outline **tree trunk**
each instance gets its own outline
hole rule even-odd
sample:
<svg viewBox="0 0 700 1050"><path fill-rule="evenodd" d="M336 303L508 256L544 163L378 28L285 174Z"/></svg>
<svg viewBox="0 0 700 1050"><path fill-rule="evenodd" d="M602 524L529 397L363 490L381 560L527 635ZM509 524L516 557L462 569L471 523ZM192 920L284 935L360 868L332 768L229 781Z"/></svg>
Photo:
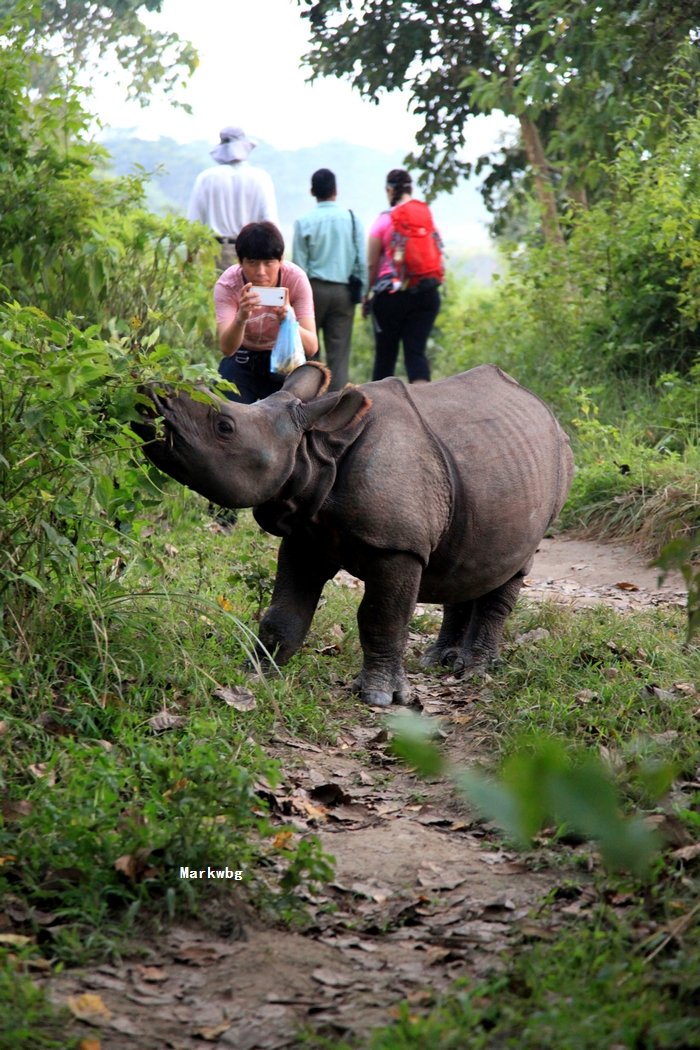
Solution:
<svg viewBox="0 0 700 1050"><path fill-rule="evenodd" d="M584 210L588 211L588 204L586 186L576 186L570 185L567 192L569 197Z"/></svg>
<svg viewBox="0 0 700 1050"><path fill-rule="evenodd" d="M536 191L542 210L542 220L545 237L548 242L560 246L564 245L560 227L553 187L549 175L549 168L537 127L527 112L526 112L519 115L520 124L528 160L533 172Z"/></svg>

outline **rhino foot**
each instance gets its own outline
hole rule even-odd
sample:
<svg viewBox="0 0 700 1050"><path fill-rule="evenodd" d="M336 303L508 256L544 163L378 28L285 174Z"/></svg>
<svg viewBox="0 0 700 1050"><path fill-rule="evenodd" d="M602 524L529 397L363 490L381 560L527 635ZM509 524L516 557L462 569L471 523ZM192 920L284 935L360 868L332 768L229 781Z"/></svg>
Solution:
<svg viewBox="0 0 700 1050"><path fill-rule="evenodd" d="M395 678L387 681L383 676L367 675L362 673L353 680L350 687L351 691L360 696L361 701L371 706L383 708L389 707L393 702L399 704L409 704L411 695L410 688L407 681L403 678Z"/></svg>
<svg viewBox="0 0 700 1050"><path fill-rule="evenodd" d="M420 660L420 666L427 669L438 669L443 666L452 664L458 656L458 649L454 646L448 646L444 647L440 646L437 643L430 646L424 653Z"/></svg>
<svg viewBox="0 0 700 1050"><path fill-rule="evenodd" d="M453 673L469 677L473 677L477 678L486 676L488 672L488 668L492 668L496 665L502 662L499 656L481 656L477 657L473 656L459 656L455 661L453 667Z"/></svg>

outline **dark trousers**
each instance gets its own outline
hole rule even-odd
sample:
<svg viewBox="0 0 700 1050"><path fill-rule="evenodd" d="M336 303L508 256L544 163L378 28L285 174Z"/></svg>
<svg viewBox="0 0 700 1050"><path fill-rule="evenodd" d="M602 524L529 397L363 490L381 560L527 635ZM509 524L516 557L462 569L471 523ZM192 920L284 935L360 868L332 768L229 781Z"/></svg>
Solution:
<svg viewBox="0 0 700 1050"><path fill-rule="evenodd" d="M312 278L310 282L312 287L317 330L323 334L323 342L327 364L332 375L329 391L341 391L348 381L348 372L355 306L352 302L349 287L346 283L331 282Z"/></svg>
<svg viewBox="0 0 700 1050"><path fill-rule="evenodd" d="M409 381L430 380L430 369L425 354L426 344L440 308L440 297L437 287L424 290L382 291L374 295L371 306L375 339L375 359L372 380L376 381L393 375L401 341L403 344L405 365Z"/></svg>
<svg viewBox="0 0 700 1050"><path fill-rule="evenodd" d="M281 389L286 376L270 373L271 351L254 351L241 347L233 356L222 358L218 370L222 378L236 385L239 394L229 391L224 395L230 400L245 404L251 404Z"/></svg>

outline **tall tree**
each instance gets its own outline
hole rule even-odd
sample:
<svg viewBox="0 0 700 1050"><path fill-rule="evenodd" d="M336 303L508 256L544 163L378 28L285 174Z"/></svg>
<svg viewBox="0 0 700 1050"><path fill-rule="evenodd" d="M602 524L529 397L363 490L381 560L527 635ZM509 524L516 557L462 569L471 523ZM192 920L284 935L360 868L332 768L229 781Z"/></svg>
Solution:
<svg viewBox="0 0 700 1050"><path fill-rule="evenodd" d="M584 201L587 188L596 189L621 129L632 120L640 97L667 82L671 63L685 41L688 80L682 92L682 106L696 104L697 46L691 42L691 32L700 22L700 0L630 0L624 11L615 0L464 0L298 0L311 26L312 47L305 59L314 76L346 76L363 95L378 103L384 91L408 89L413 110L424 120L417 137L418 152L406 160L422 170L421 181L430 194L453 187L459 178L470 173L471 165L460 159L469 116L500 110L518 117L522 139L520 154L534 184L546 237L554 243L561 240L556 203L557 192ZM512 176L515 157L498 172L499 176Z"/></svg>
<svg viewBox="0 0 700 1050"><path fill-rule="evenodd" d="M112 52L129 77L128 94L143 105L147 104L155 87L171 95L176 87L183 84L199 63L197 54L192 45L172 33L153 31L146 26L141 17L144 12L161 12L163 0L39 0L0 0L0 33L13 38L19 31L27 35L30 44L44 55L35 75L37 86L43 88L49 84L62 64L67 61L73 71L83 69ZM174 103L189 111L189 106L174 98Z"/></svg>

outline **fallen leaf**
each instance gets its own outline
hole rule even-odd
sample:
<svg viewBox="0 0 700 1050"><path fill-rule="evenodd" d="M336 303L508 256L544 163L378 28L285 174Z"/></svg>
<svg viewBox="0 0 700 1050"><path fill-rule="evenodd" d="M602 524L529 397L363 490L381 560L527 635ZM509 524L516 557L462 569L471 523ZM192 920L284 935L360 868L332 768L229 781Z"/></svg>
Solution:
<svg viewBox="0 0 700 1050"><path fill-rule="evenodd" d="M353 982L353 978L349 976L333 971L328 968L323 967L317 969L312 972L312 978L322 985L335 988L341 988L350 986Z"/></svg>
<svg viewBox="0 0 700 1050"><path fill-rule="evenodd" d="M425 888L432 889L453 889L462 884L466 878L466 874L462 872L449 874L441 870L435 865L430 865L429 867L423 868L418 872L417 880L419 885Z"/></svg>
<svg viewBox="0 0 700 1050"><path fill-rule="evenodd" d="M369 816L371 812L363 805L356 802L351 804L338 806L330 810L328 815L330 820L348 823L356 823L365 821Z"/></svg>
<svg viewBox="0 0 700 1050"><path fill-rule="evenodd" d="M138 965L136 970L141 979L148 982L158 983L168 980L168 974L161 968L156 966L142 965Z"/></svg>
<svg viewBox="0 0 700 1050"><path fill-rule="evenodd" d="M291 849L292 847L291 840L293 836L294 832L292 829L283 829L282 831L278 832L273 841L273 848L278 849Z"/></svg>
<svg viewBox="0 0 700 1050"><path fill-rule="evenodd" d="M96 744L102 748L107 754L112 751L114 747L113 743L109 741L104 739L96 740Z"/></svg>
<svg viewBox="0 0 700 1050"><path fill-rule="evenodd" d="M333 644L313 650L318 654L324 656L338 656L341 652L341 647L337 643L333 643Z"/></svg>
<svg viewBox="0 0 700 1050"><path fill-rule="evenodd" d="M208 1041L214 1041L231 1027L232 1022L228 1020L214 1026L203 1026L194 1030L192 1034L200 1037Z"/></svg>
<svg viewBox="0 0 700 1050"><path fill-rule="evenodd" d="M476 717L473 713L468 715L452 715L450 718L450 722L454 724L461 725L466 725Z"/></svg>
<svg viewBox="0 0 700 1050"><path fill-rule="evenodd" d="M26 768L38 779L46 779L46 783L50 787L54 786L56 779L55 770L49 770L48 767L49 763L39 763L37 764L31 764Z"/></svg>
<svg viewBox="0 0 700 1050"><path fill-rule="evenodd" d="M28 816L32 813L33 807L33 803L26 800L4 800L2 803L2 814L5 819L9 821L15 821Z"/></svg>
<svg viewBox="0 0 700 1050"><path fill-rule="evenodd" d="M358 777L361 785L368 786L374 786L374 779L367 773L363 770L360 770Z"/></svg>
<svg viewBox="0 0 700 1050"><path fill-rule="evenodd" d="M622 581L615 584L616 587L624 591L638 591L641 589L636 584L629 582Z"/></svg>
<svg viewBox="0 0 700 1050"><path fill-rule="evenodd" d="M598 694L593 690L589 689L585 689L576 694L576 699L581 703L587 703L593 700L598 698Z"/></svg>
<svg viewBox="0 0 700 1050"><path fill-rule="evenodd" d="M6 945L19 948L24 947L32 941L32 938L17 934L0 934L0 945Z"/></svg>
<svg viewBox="0 0 700 1050"><path fill-rule="evenodd" d="M34 724L41 728L46 732L52 735L59 736L74 736L74 730L60 722L51 711L44 711L34 720Z"/></svg>
<svg viewBox="0 0 700 1050"><path fill-rule="evenodd" d="M230 612L232 608L231 602L223 595L219 595L217 598L217 604L225 611Z"/></svg>
<svg viewBox="0 0 700 1050"><path fill-rule="evenodd" d="M691 696L696 694L696 690L695 686L691 683L683 682L673 683L673 689L677 691Z"/></svg>
<svg viewBox="0 0 700 1050"><path fill-rule="evenodd" d="M323 749L316 745L307 742L285 737L275 735L271 740L275 743L282 744L288 746L317 753L323 753Z"/></svg>
<svg viewBox="0 0 700 1050"><path fill-rule="evenodd" d="M133 1036L140 1036L144 1034L143 1030L132 1020L125 1016L115 1016L108 1023L108 1027L122 1034Z"/></svg>
<svg viewBox="0 0 700 1050"><path fill-rule="evenodd" d="M159 714L150 718L148 724L155 733L159 733L184 727L188 722L188 717L172 715L165 711Z"/></svg>
<svg viewBox="0 0 700 1050"><path fill-rule="evenodd" d="M537 628L516 636L514 640L514 644L519 645L528 644L544 640L550 637L550 632L545 628Z"/></svg>
<svg viewBox="0 0 700 1050"><path fill-rule="evenodd" d="M452 819L447 817L441 812L433 810L430 805L425 805L417 816L413 818L423 825L446 825L452 823Z"/></svg>
<svg viewBox="0 0 700 1050"><path fill-rule="evenodd" d="M342 643L345 633L342 627L338 624L334 624L329 630L329 634L338 641Z"/></svg>
<svg viewBox="0 0 700 1050"><path fill-rule="evenodd" d="M0 720L0 737L2 737L6 735L7 731L7 724L5 720Z"/></svg>
<svg viewBox="0 0 700 1050"><path fill-rule="evenodd" d="M101 1040L97 1039L82 1039L78 1044L78 1050L101 1050L102 1046Z"/></svg>
<svg viewBox="0 0 700 1050"><path fill-rule="evenodd" d="M151 870L146 862L148 857L153 850L149 848L141 848L136 850L133 854L126 854L119 857L114 863L114 868L134 881L138 881Z"/></svg>
<svg viewBox="0 0 700 1050"><path fill-rule="evenodd" d="M236 685L229 687L218 687L213 690L213 696L224 701L228 705L239 711L244 712L253 711L256 707L256 700L254 695L251 691L240 685Z"/></svg>
<svg viewBox="0 0 700 1050"><path fill-rule="evenodd" d="M165 547L166 552L171 558L179 554L179 549L172 545L166 542Z"/></svg>
<svg viewBox="0 0 700 1050"><path fill-rule="evenodd" d="M670 854L671 858L678 860L687 861L691 860L700 855L700 843L695 843L675 850Z"/></svg>
<svg viewBox="0 0 700 1050"><path fill-rule="evenodd" d="M77 1019L93 1025L100 1025L109 1021L113 1015L105 1005L100 996L93 993L85 993L79 996L69 996L67 1002L68 1009Z"/></svg>

